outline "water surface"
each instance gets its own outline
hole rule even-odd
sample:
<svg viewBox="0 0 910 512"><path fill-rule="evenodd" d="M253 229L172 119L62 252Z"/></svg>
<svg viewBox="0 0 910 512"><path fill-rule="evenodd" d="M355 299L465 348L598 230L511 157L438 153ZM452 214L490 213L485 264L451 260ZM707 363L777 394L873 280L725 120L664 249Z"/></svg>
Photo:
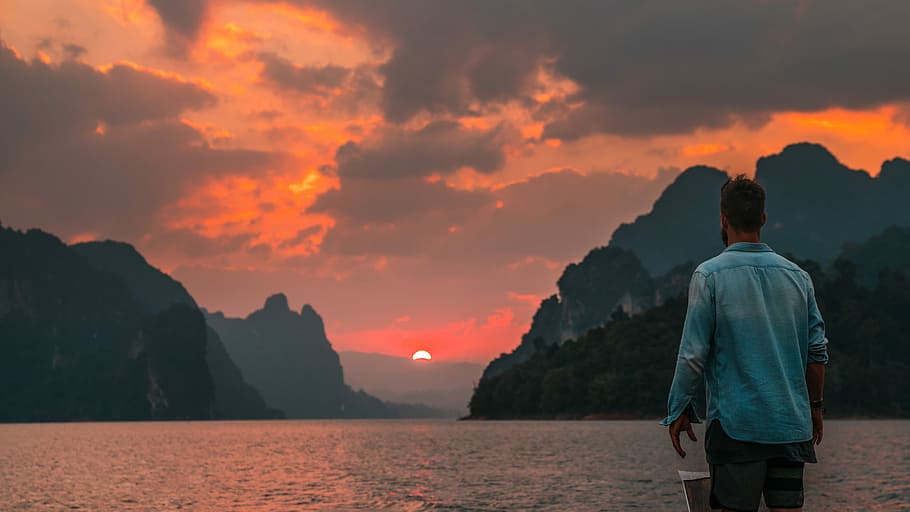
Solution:
<svg viewBox="0 0 910 512"><path fill-rule="evenodd" d="M699 443L684 442L690 455L681 461L673 451L664 428L651 421L573 422L340 421L104 423L0 425L0 510L35 510L148 511L171 510L226 511L361 510L685 510L676 469L705 470L701 425L696 427ZM807 466L807 510L910 510L910 421L827 421L824 443L817 449L820 463Z"/></svg>

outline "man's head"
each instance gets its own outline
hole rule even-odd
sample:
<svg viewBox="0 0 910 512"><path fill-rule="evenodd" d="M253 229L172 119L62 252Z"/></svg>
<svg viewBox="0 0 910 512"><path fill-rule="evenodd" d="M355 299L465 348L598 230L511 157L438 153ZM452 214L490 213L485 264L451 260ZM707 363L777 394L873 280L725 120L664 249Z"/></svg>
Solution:
<svg viewBox="0 0 910 512"><path fill-rule="evenodd" d="M725 246L732 242L750 240L758 241L760 231L766 220L765 208L765 191L758 183L741 174L725 182L721 189L721 236Z"/></svg>

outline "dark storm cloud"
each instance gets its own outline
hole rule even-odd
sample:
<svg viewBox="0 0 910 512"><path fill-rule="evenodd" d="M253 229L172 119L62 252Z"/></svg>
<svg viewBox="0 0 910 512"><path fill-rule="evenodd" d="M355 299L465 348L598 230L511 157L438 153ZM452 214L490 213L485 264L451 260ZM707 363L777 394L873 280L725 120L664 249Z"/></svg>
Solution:
<svg viewBox="0 0 910 512"><path fill-rule="evenodd" d="M147 0L148 4L156 11L164 24L179 33L189 38L195 37L198 33L205 18L211 0Z"/></svg>
<svg viewBox="0 0 910 512"><path fill-rule="evenodd" d="M263 64L262 77L267 80L281 87L294 90L302 93L317 94L324 94L340 87L350 78L352 71L348 68L333 65L317 66L297 66L287 59L273 53L260 53L259 59Z"/></svg>
<svg viewBox="0 0 910 512"><path fill-rule="evenodd" d="M59 232L63 237L82 232L98 232L109 236L130 238L144 233L158 221L156 216L163 205L172 203L193 185L219 173L247 173L266 168L279 160L277 155L252 151L211 149L201 133L177 120L181 112L213 106L217 98L197 85L127 66L116 66L103 73L83 63L68 60L54 67L35 60L26 62L5 46L0 47L0 83L4 84L0 100L0 205L5 220L21 226L42 226Z"/></svg>
<svg viewBox="0 0 910 512"><path fill-rule="evenodd" d="M334 189L320 196L308 211L328 213L335 218L341 218L356 226L371 224L394 224L413 216L423 216L446 220L454 220L486 204L491 204L492 196L485 192L458 190L449 187L440 181L430 183L418 177L394 177L381 180L355 178L343 180L341 189Z"/></svg>
<svg viewBox="0 0 910 512"><path fill-rule="evenodd" d="M756 125L765 121L771 112L785 110L811 111L829 107L866 108L910 98L910 67L898 64L910 60L910 40L904 20L910 19L910 2L833 0L829 1L771 1L731 2L719 1L563 2L519 0L509 2L418 0L389 3L363 0L295 0L295 4L320 6L350 25L366 27L374 38L388 42L394 49L384 67L383 105L388 119L402 122L421 112L465 114L473 107L527 97L533 90L538 69L543 67L578 84L579 92L565 100L582 106L546 126L546 136L572 139L593 133L639 134L682 133L701 127L722 127L738 119Z"/></svg>
<svg viewBox="0 0 910 512"><path fill-rule="evenodd" d="M351 68L333 65L315 66L304 66L296 65L289 60L275 53L263 52L255 57L262 63L261 80L285 92L314 96L319 100L323 100L325 108L335 113L355 115L363 107L375 107L379 102L380 87L376 70L366 66Z"/></svg>
<svg viewBox="0 0 910 512"><path fill-rule="evenodd" d="M201 108L213 105L217 99L210 93L193 84L159 77L148 72L117 64L105 74L83 63L68 60L55 67L37 60L26 61L19 58L7 46L0 46L0 73L4 86L0 99L0 130L3 155L10 156L15 154L16 146L25 142L46 139L68 134L93 132L99 122L111 125L131 124L144 120L156 120L172 118L184 110Z"/></svg>
<svg viewBox="0 0 910 512"><path fill-rule="evenodd" d="M503 145L516 134L510 128L501 125L489 130L472 129L451 121L435 121L418 130L408 130L392 127L382 130L378 136L360 143L350 141L338 148L335 158L338 166L337 172L341 178L389 178L409 176L425 176L435 172L449 173L464 167L470 167L481 173L490 173L500 168L504 162Z"/></svg>
<svg viewBox="0 0 910 512"><path fill-rule="evenodd" d="M166 29L167 39L167 49L172 56L179 57L185 56L187 45L195 40L206 19L209 9L215 0L146 0L147 4L155 10Z"/></svg>
<svg viewBox="0 0 910 512"><path fill-rule="evenodd" d="M353 179L344 181L341 190L331 191L320 197L309 211L330 213L337 223L324 236L321 248L328 253L346 256L359 256L366 255L419 257L438 254L439 246L450 235L449 228L463 223L485 206L492 208L494 198L486 191L469 191L452 189L441 182L429 183L417 178L407 177L394 179L376 180Z"/></svg>
<svg viewBox="0 0 910 512"><path fill-rule="evenodd" d="M314 5L329 11L343 22L368 28L377 39L390 43L394 48L391 57L380 69L384 77L382 104L386 117L393 122L406 121L420 112L466 114L473 114L475 105L503 101L532 92L541 59L547 55L547 34L542 25L543 17L533 3L519 1L487 2L473 1L461 2L402 0L392 4L366 1L316 1L296 0L297 5Z"/></svg>
<svg viewBox="0 0 910 512"><path fill-rule="evenodd" d="M87 49L81 45L70 43L64 44L62 48L66 59L71 59L69 60L77 59L83 56L87 53Z"/></svg>
<svg viewBox="0 0 910 512"><path fill-rule="evenodd" d="M429 183L417 178L400 178L393 180L344 180L340 190L334 190L319 198L310 211L328 213L337 221L325 236L322 248L332 254L413 257L430 256L441 261L459 260L466 265L490 265L510 263L532 256L558 261L564 261L577 257L592 246L605 243L613 229L621 222L631 220L630 212L645 211L678 170L668 169L653 180L640 177L611 173L594 173L584 175L572 170L549 173L495 190L456 190L440 182Z"/></svg>

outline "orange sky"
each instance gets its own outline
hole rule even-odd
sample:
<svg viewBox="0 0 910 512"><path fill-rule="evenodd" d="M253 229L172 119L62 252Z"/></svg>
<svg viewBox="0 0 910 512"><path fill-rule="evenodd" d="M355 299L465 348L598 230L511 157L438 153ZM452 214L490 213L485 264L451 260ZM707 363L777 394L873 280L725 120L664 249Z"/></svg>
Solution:
<svg viewBox="0 0 910 512"><path fill-rule="evenodd" d="M0 210L7 225L45 228L70 241L114 237L133 243L156 265L180 279L203 307L243 316L261 305L267 295L283 290L295 308L310 302L324 318L335 348L406 355L425 348L437 359L485 361L516 346L540 300L555 292L555 282L565 264L581 259L589 248L605 244L615 226L645 212L674 175L690 165L707 164L733 172L753 172L756 159L800 140L825 144L844 164L876 174L884 159L910 155L910 107L894 98L793 102L815 107L773 107L740 114L731 100L732 119L677 129L629 132L605 128L578 137L539 139L558 113L542 115L535 108L556 103L566 116L619 91L579 96L584 90L543 46L526 96L469 95L465 110L433 102L403 119L391 119L388 90L403 80L390 65L415 36L346 11L331 12L316 2L209 1L195 33L181 33L143 0L37 0L0 3L0 37L24 67L59 70L74 62L93 70L101 83L127 68L157 85L184 85L205 99L190 99L166 117L136 121L133 130L164 124L191 139L174 160L188 167L168 178L175 183L121 225L110 221L130 207L89 204L76 226L48 209L50 189L68 182L55 180L53 171L19 186L21 201ZM82 144L103 146L104 138L121 137L127 146L132 133L111 114L98 118ZM124 195L144 196L147 185L125 190L133 172L156 173L157 151L139 152L122 158L151 163L140 172L127 165L115 169ZM463 85L458 74L446 81L457 98L487 82ZM257 152L248 165L233 164L241 152ZM151 88L146 100L156 105L164 95ZM458 59L461 46L454 40L452 55L438 57ZM410 85L420 97L423 74ZM800 94L825 96L807 86ZM509 48L522 59L524 45ZM207 163L196 173L196 158ZM40 162L33 154L21 161Z"/></svg>

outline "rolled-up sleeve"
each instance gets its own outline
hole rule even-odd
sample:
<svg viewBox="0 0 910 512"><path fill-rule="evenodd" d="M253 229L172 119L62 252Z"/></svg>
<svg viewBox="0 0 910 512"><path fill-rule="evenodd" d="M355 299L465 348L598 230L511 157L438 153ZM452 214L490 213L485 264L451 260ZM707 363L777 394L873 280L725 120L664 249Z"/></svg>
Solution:
<svg viewBox="0 0 910 512"><path fill-rule="evenodd" d="M828 339L826 338L825 325L816 301L814 286L810 277L808 283L807 299L808 305L808 362L828 364L828 354L827 349Z"/></svg>
<svg viewBox="0 0 910 512"><path fill-rule="evenodd" d="M688 295L688 307L680 343L675 372L668 398L668 415L659 424L669 425L685 412L690 421L696 423L702 422L696 412L696 394L699 384L703 379L705 362L708 356L713 340L715 325L715 300L713 279L712 275L696 270L690 281Z"/></svg>

